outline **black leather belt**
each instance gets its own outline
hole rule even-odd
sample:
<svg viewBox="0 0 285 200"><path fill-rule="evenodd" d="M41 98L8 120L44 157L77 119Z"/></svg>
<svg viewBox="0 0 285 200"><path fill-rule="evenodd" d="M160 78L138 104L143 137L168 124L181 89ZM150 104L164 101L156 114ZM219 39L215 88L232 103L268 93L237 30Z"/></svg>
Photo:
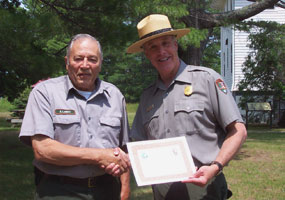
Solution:
<svg viewBox="0 0 285 200"><path fill-rule="evenodd" d="M66 184L79 185L85 187L91 188L96 187L97 184L104 182L105 176L108 178L106 175L96 177L82 178L75 178L66 176L62 176L54 175L45 174L45 177L52 180L60 182L62 184Z"/></svg>
<svg viewBox="0 0 285 200"><path fill-rule="evenodd" d="M75 178L67 176L63 176L55 175L48 174L41 172L43 175L42 177L46 179L48 179L60 182L62 184L67 184L78 185L84 187L92 188L95 187L100 184L101 185L106 184L111 185L109 184L114 184L118 181L117 178L112 176L108 174L105 174L100 176L85 178Z"/></svg>

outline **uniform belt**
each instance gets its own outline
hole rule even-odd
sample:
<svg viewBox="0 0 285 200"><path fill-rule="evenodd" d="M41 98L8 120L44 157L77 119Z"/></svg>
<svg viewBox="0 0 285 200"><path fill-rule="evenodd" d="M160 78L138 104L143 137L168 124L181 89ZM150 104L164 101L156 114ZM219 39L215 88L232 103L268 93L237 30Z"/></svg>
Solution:
<svg viewBox="0 0 285 200"><path fill-rule="evenodd" d="M66 184L79 185L83 187L85 187L92 188L97 186L95 185L98 185L114 183L114 179L116 179L116 178L108 174L103 174L105 175L100 176L85 178L75 178L66 176L62 176L46 174L44 176L45 178L60 182L62 184Z"/></svg>

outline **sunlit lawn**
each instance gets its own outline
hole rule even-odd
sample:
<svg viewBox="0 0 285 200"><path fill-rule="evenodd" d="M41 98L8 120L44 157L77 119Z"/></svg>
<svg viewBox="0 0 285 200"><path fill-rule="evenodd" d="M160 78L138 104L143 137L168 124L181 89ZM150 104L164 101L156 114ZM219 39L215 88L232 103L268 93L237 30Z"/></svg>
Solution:
<svg viewBox="0 0 285 200"><path fill-rule="evenodd" d="M245 144L238 155L236 157L224 171L228 180L230 189L235 193L231 199L240 200L249 200L253 199L260 200L281 200L285 199L285 129L274 130L272 131L268 130L257 130L259 131L250 130L248 138Z"/></svg>

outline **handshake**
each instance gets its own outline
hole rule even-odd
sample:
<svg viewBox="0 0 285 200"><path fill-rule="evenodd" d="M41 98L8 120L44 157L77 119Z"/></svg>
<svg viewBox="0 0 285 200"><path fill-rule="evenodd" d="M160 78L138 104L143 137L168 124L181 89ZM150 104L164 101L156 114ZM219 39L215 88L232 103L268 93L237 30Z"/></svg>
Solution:
<svg viewBox="0 0 285 200"><path fill-rule="evenodd" d="M126 172L130 169L131 165L130 162L128 155L121 149L117 147L113 149L102 149L104 152L101 159L100 160L100 167L105 170L105 172L113 176L119 176Z"/></svg>

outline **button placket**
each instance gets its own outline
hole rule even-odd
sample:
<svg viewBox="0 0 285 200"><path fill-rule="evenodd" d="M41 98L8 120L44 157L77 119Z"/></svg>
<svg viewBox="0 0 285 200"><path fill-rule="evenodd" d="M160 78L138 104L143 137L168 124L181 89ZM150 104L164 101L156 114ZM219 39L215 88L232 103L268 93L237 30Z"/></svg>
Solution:
<svg viewBox="0 0 285 200"><path fill-rule="evenodd" d="M171 122L172 124L171 119L170 112L169 108L171 101L169 94L169 92L165 92L163 102L163 118L164 130L167 137L170 136L171 136Z"/></svg>

